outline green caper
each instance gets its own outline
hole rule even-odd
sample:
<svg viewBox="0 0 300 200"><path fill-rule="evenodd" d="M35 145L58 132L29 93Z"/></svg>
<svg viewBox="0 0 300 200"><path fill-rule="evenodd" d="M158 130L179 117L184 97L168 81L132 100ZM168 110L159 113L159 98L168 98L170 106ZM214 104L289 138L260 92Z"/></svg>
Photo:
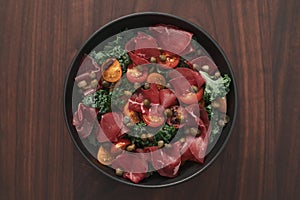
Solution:
<svg viewBox="0 0 300 200"><path fill-rule="evenodd" d="M130 122L125 125L128 127L133 127L134 125L134 123Z"/></svg>
<svg viewBox="0 0 300 200"><path fill-rule="evenodd" d="M148 99L144 99L143 104L145 105L143 106L150 107L150 101Z"/></svg>
<svg viewBox="0 0 300 200"><path fill-rule="evenodd" d="M156 58L155 57L151 57L150 60L151 63L156 63Z"/></svg>
<svg viewBox="0 0 300 200"><path fill-rule="evenodd" d="M172 110L168 108L168 109L165 110L164 113L169 119L173 114Z"/></svg>
<svg viewBox="0 0 300 200"><path fill-rule="evenodd" d="M203 65L202 68L202 70L207 72L208 70L209 72L209 66L207 65Z"/></svg>
<svg viewBox="0 0 300 200"><path fill-rule="evenodd" d="M219 71L218 70L217 72L215 72L214 76L217 80L221 75Z"/></svg>
<svg viewBox="0 0 300 200"><path fill-rule="evenodd" d="M197 93L199 89L198 88L197 86L192 85L191 88L191 92L196 93Z"/></svg>
<svg viewBox="0 0 300 200"><path fill-rule="evenodd" d="M147 136L144 132L141 136L141 138L144 142L145 141L147 140Z"/></svg>
<svg viewBox="0 0 300 200"><path fill-rule="evenodd" d="M121 168L117 168L116 167L115 172L117 176L122 176L123 174L123 170Z"/></svg>
<svg viewBox="0 0 300 200"><path fill-rule="evenodd" d="M110 85L110 83L104 80L104 82L103 80L101 84L104 88L108 88Z"/></svg>
<svg viewBox="0 0 300 200"><path fill-rule="evenodd" d="M191 128L190 129L190 134L194 136L196 136L200 133L199 129L193 127Z"/></svg>
<svg viewBox="0 0 300 200"><path fill-rule="evenodd" d="M134 89L137 89L141 87L141 84L137 82L135 82L134 85Z"/></svg>
<svg viewBox="0 0 300 200"><path fill-rule="evenodd" d="M134 151L135 149L135 144L133 144L128 146L127 146L126 150L129 151Z"/></svg>
<svg viewBox="0 0 300 200"><path fill-rule="evenodd" d="M163 140L159 140L158 143L157 143L159 148L163 147L164 145L164 141Z"/></svg>
<svg viewBox="0 0 300 200"><path fill-rule="evenodd" d="M172 146L172 145L168 143L164 145L166 148L171 148Z"/></svg>
<svg viewBox="0 0 300 200"><path fill-rule="evenodd" d="M193 64L193 69L199 71L201 69L199 65L197 64Z"/></svg>
<svg viewBox="0 0 300 200"><path fill-rule="evenodd" d="M83 88L87 86L87 82L85 80L83 80L81 81L76 85L80 88Z"/></svg>
<svg viewBox="0 0 300 200"><path fill-rule="evenodd" d="M152 133L148 133L147 136L147 137L149 141L153 141L154 139L154 135Z"/></svg>
<svg viewBox="0 0 300 200"><path fill-rule="evenodd" d="M130 97L132 94L133 93L127 90L125 90L124 93L126 96Z"/></svg>
<svg viewBox="0 0 300 200"><path fill-rule="evenodd" d="M185 119L186 118L182 115L178 115L177 119L181 122L179 123L183 123Z"/></svg>
<svg viewBox="0 0 300 200"><path fill-rule="evenodd" d="M218 125L222 127L225 126L225 121L221 119L218 121Z"/></svg>
<svg viewBox="0 0 300 200"><path fill-rule="evenodd" d="M182 138L181 137L179 141L182 143L183 143L187 140L183 137Z"/></svg>
<svg viewBox="0 0 300 200"><path fill-rule="evenodd" d="M159 57L160 61L165 62L167 59L166 55L163 54L159 55Z"/></svg>
<svg viewBox="0 0 300 200"><path fill-rule="evenodd" d="M98 81L95 79L93 79L90 83L91 87L93 88L97 88L98 84Z"/></svg>
<svg viewBox="0 0 300 200"><path fill-rule="evenodd" d="M144 85L144 89L146 89L146 90L150 88L150 85L147 81Z"/></svg>
<svg viewBox="0 0 300 200"><path fill-rule="evenodd" d="M90 78L95 79L96 77L96 73L94 72L92 72L89 74Z"/></svg>

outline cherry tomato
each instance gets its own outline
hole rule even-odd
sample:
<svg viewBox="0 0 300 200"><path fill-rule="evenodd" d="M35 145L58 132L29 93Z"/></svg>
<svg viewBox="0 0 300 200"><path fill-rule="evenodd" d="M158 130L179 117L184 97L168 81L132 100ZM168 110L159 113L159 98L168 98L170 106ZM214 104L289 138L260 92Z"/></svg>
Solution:
<svg viewBox="0 0 300 200"><path fill-rule="evenodd" d="M147 82L150 83L154 83L158 85L158 89L160 89L164 88L165 84L166 86L166 81L164 77L165 76L160 75L162 74L156 73L151 73L147 78Z"/></svg>
<svg viewBox="0 0 300 200"><path fill-rule="evenodd" d="M203 87L196 93L190 92L184 95L179 96L180 101L181 101L186 104L191 104L196 103L202 99L203 95Z"/></svg>
<svg viewBox="0 0 300 200"><path fill-rule="evenodd" d="M148 68L146 66L138 65L143 69L139 69L136 67L131 67L133 68L128 67L126 75L128 80L133 83L138 82L136 83L141 83L145 81L147 79L148 73Z"/></svg>
<svg viewBox="0 0 300 200"><path fill-rule="evenodd" d="M157 59L157 61L162 67L163 68L167 69L174 68L179 64L180 58L179 56L172 54L168 52L165 52L161 54Z"/></svg>
<svg viewBox="0 0 300 200"><path fill-rule="evenodd" d="M120 79L122 75L122 71L120 63L115 59L108 59L102 64L102 68L101 66L103 72L102 75L104 80L110 82L116 82Z"/></svg>
<svg viewBox="0 0 300 200"><path fill-rule="evenodd" d="M145 115L142 115L143 120L148 126L153 127L157 127L161 126L164 122L165 121L163 116L149 115L143 114Z"/></svg>
<svg viewBox="0 0 300 200"><path fill-rule="evenodd" d="M112 154L105 148L101 145L99 149L97 154L97 158L100 163L104 165L110 165L112 162L114 158Z"/></svg>
<svg viewBox="0 0 300 200"><path fill-rule="evenodd" d="M138 123L140 120L137 113L136 112L131 110L131 112L128 107L129 107L129 102L127 102L124 107L123 111L124 115L129 117L131 122L136 123Z"/></svg>

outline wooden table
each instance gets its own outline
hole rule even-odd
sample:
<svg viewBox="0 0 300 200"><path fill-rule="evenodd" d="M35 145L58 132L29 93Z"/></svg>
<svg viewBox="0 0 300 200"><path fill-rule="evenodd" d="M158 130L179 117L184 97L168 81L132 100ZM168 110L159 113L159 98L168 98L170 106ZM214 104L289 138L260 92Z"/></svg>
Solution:
<svg viewBox="0 0 300 200"><path fill-rule="evenodd" d="M300 1L294 0L221 0L217 1L201 0L167 0L163 1L121 0L73 0L8 1L0 0L0 7L0 107L0 199L137 199L206 199L296 199L300 197L300 111L299 106L300 66ZM237 121L230 139L225 149L211 167L200 175L187 182L171 187L159 189L146 189L136 188L119 183L101 174L88 163L74 146L67 131L63 116L63 90L64 82L69 65L74 55L88 37L101 26L110 21L124 15L142 11L157 11L171 13L187 19L203 28L213 36L223 48L230 61L237 81L239 98L239 109Z"/></svg>

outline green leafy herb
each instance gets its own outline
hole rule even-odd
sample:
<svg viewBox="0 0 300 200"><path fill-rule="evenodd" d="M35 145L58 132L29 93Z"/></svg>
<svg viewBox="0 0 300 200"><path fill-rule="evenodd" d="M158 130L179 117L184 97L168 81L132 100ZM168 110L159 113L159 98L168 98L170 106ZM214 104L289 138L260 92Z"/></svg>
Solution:
<svg viewBox="0 0 300 200"><path fill-rule="evenodd" d="M139 148L142 148L150 146L156 146L158 145L158 141L163 140L165 144L166 143L170 143L175 136L177 132L177 131L174 126L169 126L171 125L166 124L155 134L153 140L143 140L141 139L141 135L148 132L149 130L144 122L140 122L134 126L130 135L128 135L128 137L131 141L133 143Z"/></svg>
<svg viewBox="0 0 300 200"><path fill-rule="evenodd" d="M112 106L116 108L123 108L125 104L127 101L126 94L125 96L125 91L133 92L134 91L133 84L128 81L128 79L124 77L120 81L113 90L112 93L112 99L115 99L115 101L112 101Z"/></svg>
<svg viewBox="0 0 300 200"><path fill-rule="evenodd" d="M86 105L87 106L99 109L99 113L102 114L103 114L110 111L111 109L111 99L112 93L105 90L100 89L94 93L86 96L83 98L82 103Z"/></svg>

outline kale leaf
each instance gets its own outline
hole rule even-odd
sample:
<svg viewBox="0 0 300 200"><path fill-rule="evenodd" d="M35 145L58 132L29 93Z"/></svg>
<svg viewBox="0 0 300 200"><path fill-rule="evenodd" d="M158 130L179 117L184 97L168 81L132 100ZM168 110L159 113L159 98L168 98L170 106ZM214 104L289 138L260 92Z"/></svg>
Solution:
<svg viewBox="0 0 300 200"><path fill-rule="evenodd" d="M86 105L87 106L99 109L99 113L102 114L103 114L110 111L111 109L111 99L112 93L101 89L95 92L96 93L90 94L88 95L83 98L82 103Z"/></svg>

